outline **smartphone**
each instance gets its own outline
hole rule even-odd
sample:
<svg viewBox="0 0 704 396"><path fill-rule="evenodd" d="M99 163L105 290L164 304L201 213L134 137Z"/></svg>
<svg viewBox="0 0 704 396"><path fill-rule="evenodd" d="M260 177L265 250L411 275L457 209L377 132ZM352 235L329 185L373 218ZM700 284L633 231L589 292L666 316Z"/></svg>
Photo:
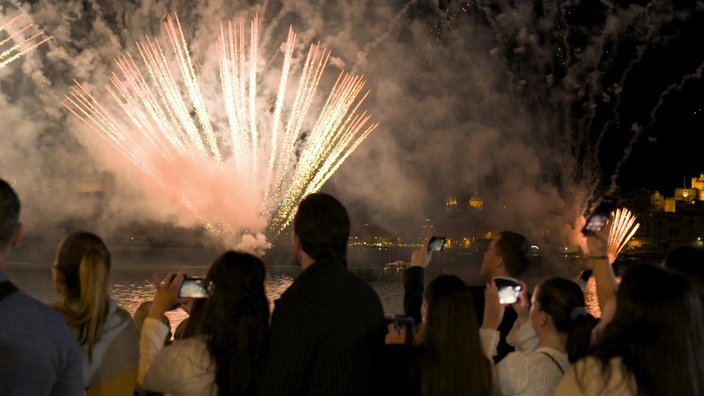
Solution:
<svg viewBox="0 0 704 396"><path fill-rule="evenodd" d="M501 304L512 304L517 302L519 298L520 294L522 290L522 286L517 279L508 277L495 277L493 280L497 287L498 288L499 300Z"/></svg>
<svg viewBox="0 0 704 396"><path fill-rule="evenodd" d="M404 325L406 329L406 338L405 343L412 343L414 338L415 330L415 322L413 317L408 316L404 316L396 315L393 320L393 325L395 330L397 334L401 334L401 330Z"/></svg>
<svg viewBox="0 0 704 396"><path fill-rule="evenodd" d="M617 202L615 198L607 196L603 196L599 202L587 219L586 223L582 230L583 235L593 235L594 231L598 231L602 230L611 214L616 207Z"/></svg>
<svg viewBox="0 0 704 396"><path fill-rule="evenodd" d="M441 251L444 249L446 241L446 237L438 236L432 236L429 241L428 244L428 251Z"/></svg>
<svg viewBox="0 0 704 396"><path fill-rule="evenodd" d="M178 298L209 298L209 294L206 286L206 282L205 278L195 277L188 277L184 278L179 291Z"/></svg>

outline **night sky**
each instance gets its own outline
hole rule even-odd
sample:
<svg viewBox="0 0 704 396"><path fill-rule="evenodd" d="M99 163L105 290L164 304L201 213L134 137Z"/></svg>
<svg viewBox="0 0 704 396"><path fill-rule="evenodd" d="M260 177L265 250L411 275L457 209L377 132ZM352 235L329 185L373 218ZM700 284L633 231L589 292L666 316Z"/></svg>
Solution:
<svg viewBox="0 0 704 396"><path fill-rule="evenodd" d="M622 188L643 187L669 193L685 181L704 172L704 93L702 77L704 70L704 14L701 1L650 2L614 1L570 1L561 6L562 21L543 31L534 27L542 45L552 51L552 61L507 53L511 70L527 79L538 79L549 72L566 83L571 74L585 76L590 72L597 74L594 79L584 78L571 99L571 108L565 124L576 129L588 148L581 154L587 159L595 152L602 185L616 184ZM548 2L532 2L534 20L537 24L549 14ZM591 50L599 50L598 57L588 66L578 58ZM523 98L538 109L545 105L541 97L528 94ZM467 2L468 11L463 17L483 9L477 2ZM451 9L462 2L451 2L446 6ZM536 68L543 66L544 72L537 73ZM491 18L483 18L490 24Z"/></svg>
<svg viewBox="0 0 704 396"><path fill-rule="evenodd" d="M704 52L697 48L704 48L704 15L699 4L699 11L692 13L685 18L665 24L643 51L641 60L634 65L623 81L623 89L620 105L616 109L618 125L609 125L607 145L612 146L601 155L602 167L607 174L615 159L619 158L620 148L627 148L631 144L632 149L616 180L619 186L657 189L668 195L676 187L682 187L684 178L688 187L691 178L704 172L704 157L701 150L704 144L704 85L701 78L704 66ZM639 50L635 44L625 41L617 51L631 55ZM685 9L693 6L694 2L673 2ZM615 68L631 65L623 60ZM632 139L633 131L640 131L636 137Z"/></svg>
<svg viewBox="0 0 704 396"><path fill-rule="evenodd" d="M315 1L68 0L60 3L39 0L3 2L0 16L5 20L21 12L55 39L0 71L0 110L6 129L0 152L0 176L13 182L24 198L29 229L61 229L77 218L106 236L137 220L192 226L199 222L151 178L141 173L62 107L64 95L77 79L102 101L107 96L102 88L114 69L113 59L123 53L135 54L135 44L147 35L164 38L162 21L177 11L210 102L219 102L214 44L221 20L245 21L258 14L262 20L262 82L279 81L281 44L290 25L298 32L300 54L314 41L333 51L329 74L334 77L341 69L364 75L371 93L363 106L381 126L352 154L322 190L335 193L351 210L354 216L396 232L409 229L451 195L462 199L478 193L492 212L489 227L517 229L530 236L575 234L574 223L594 197L614 188L647 187L667 194L704 170L703 137L704 1L497 1L423 0ZM257 214L239 212L244 197L211 175L212 168L174 169L175 174L228 207L234 227L240 218ZM97 201L82 201L64 193L75 180L108 180L112 189ZM273 102L271 92L261 91L264 102ZM272 117L267 111L261 111L262 121Z"/></svg>

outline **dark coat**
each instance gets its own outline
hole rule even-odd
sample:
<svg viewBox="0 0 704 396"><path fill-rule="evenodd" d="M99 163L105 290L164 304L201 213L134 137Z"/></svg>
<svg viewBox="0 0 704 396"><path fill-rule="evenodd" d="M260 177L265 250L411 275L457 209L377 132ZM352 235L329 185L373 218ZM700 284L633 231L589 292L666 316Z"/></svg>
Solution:
<svg viewBox="0 0 704 396"><path fill-rule="evenodd" d="M275 304L271 325L270 352L263 382L263 395L350 395L358 396L369 394L372 376L378 373L379 358L384 344L385 329L383 308L375 291L366 283L347 270L345 261L319 260L303 271Z"/></svg>

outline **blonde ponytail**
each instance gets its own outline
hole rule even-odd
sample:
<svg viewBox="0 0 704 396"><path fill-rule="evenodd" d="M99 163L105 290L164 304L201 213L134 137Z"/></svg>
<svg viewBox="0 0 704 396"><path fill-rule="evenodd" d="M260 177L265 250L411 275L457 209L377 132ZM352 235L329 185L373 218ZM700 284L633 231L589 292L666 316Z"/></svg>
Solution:
<svg viewBox="0 0 704 396"><path fill-rule="evenodd" d="M92 352L95 345L101 337L108 312L109 303L108 290L108 278L110 266L110 256L102 240L93 234L81 232L71 234L64 239L60 245L57 253L55 266L62 276L66 290L66 294L56 308L63 313L67 323L71 326L79 329L78 340L79 345L87 345L89 360L92 356Z"/></svg>
<svg viewBox="0 0 704 396"><path fill-rule="evenodd" d="M81 328L81 344L88 343L89 357L92 357L92 349L102 334L104 324L107 316L108 308L108 296L107 292L108 276L108 271L99 254L93 250L85 254L81 261L79 273L80 283L80 298L78 306L84 311L84 317L86 321Z"/></svg>

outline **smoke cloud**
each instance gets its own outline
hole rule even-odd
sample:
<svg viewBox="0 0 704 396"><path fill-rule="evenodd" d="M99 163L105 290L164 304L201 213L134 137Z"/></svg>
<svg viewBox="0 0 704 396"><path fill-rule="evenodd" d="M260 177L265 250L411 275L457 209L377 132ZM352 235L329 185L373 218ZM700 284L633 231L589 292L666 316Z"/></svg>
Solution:
<svg viewBox="0 0 704 396"><path fill-rule="evenodd" d="M342 69L364 75L372 92L364 106L381 125L353 154L325 186L353 210L353 223L369 222L396 233L409 232L431 213L439 213L447 197L481 196L486 204L482 227L495 230L509 229L524 233L536 242L566 243L575 237L575 223L598 191L602 174L610 175L611 168L598 165L609 134L620 125L648 125L651 119L637 119L648 110L625 118L620 111L629 105L620 94L651 49L667 46L669 27L703 9L701 1L684 6L657 0L646 5L586 4L578 0L530 2L451 1L443 11L432 1L253 1L68 0L59 3L47 1L5 1L0 10L4 20L22 12L55 39L0 71L0 111L5 129L0 158L0 175L17 187L23 201L27 231L44 231L52 238L71 227L83 226L117 238L127 224L138 222L166 223L179 227L196 227L200 221L178 203L164 198L163 190L60 106L74 78L100 97L114 65L113 59L125 51L136 53L135 43L148 35L163 38L162 20L178 12L210 103L216 103L219 90L215 43L221 21L232 19L247 23L255 14L261 16L261 47L267 51L259 68L275 71L261 76L263 87L276 87L280 75L281 47L290 24L298 34L297 60L303 58L310 43L319 41L334 52L324 85ZM216 205L226 199L256 206L234 181L217 172L192 174L186 164L173 172L181 180L191 180L200 198ZM263 230L261 219L243 216L250 209L221 213L250 230ZM696 70L695 66L662 83L663 90ZM106 182L107 190L90 193L92 185ZM245 241L267 244L256 232ZM616 150L630 150L631 138ZM626 54L629 61L618 63L616 56ZM216 123L226 121L222 115L213 114ZM649 109L662 97L655 95Z"/></svg>

